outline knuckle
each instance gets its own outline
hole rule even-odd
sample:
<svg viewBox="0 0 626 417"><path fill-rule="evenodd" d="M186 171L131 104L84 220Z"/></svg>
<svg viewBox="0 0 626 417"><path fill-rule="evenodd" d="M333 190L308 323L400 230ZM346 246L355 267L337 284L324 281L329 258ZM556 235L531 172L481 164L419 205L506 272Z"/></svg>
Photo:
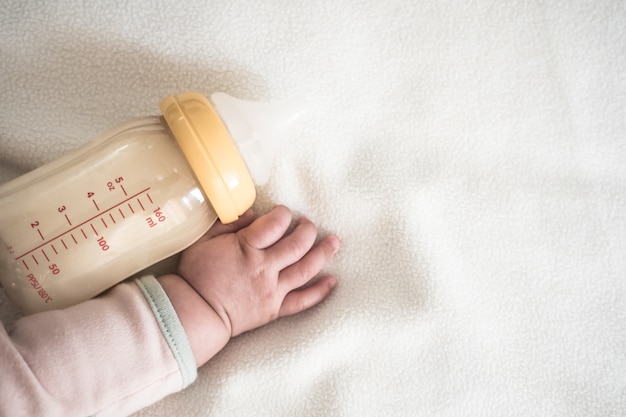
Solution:
<svg viewBox="0 0 626 417"><path fill-rule="evenodd" d="M285 253L290 260L294 263L301 259L304 254L306 250L303 246L303 242L297 241L293 241L288 243L285 247Z"/></svg>

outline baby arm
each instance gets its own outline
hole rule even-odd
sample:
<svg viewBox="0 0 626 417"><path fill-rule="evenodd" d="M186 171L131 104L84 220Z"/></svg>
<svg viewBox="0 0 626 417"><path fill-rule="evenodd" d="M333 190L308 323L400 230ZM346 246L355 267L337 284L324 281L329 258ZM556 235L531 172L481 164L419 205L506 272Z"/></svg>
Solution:
<svg viewBox="0 0 626 417"><path fill-rule="evenodd" d="M154 278L146 276L139 281L120 284L98 297L62 310L55 310L21 317L8 332L0 325L0 416L22 417L41 416L121 416L128 415L190 384L196 378L194 357L180 323L164 292ZM157 307L151 308L141 287L159 302Z"/></svg>
<svg viewBox="0 0 626 417"><path fill-rule="evenodd" d="M279 317L300 312L322 301L336 284L334 277L323 277L311 284L310 282L340 246L336 236L328 236L317 241L317 230L311 222L303 217L289 233L292 216L287 208L280 206L255 221L250 211L232 225L217 224L199 241L184 251L178 273L161 276L156 280L148 275L132 283L120 284L98 297L68 308L24 317L8 332L0 325L0 415L22 416L43 415L127 415L188 385L196 376L195 370L218 352L232 337L265 324Z"/></svg>
<svg viewBox="0 0 626 417"><path fill-rule="evenodd" d="M307 218L300 218L293 229L289 231L293 216L285 206L277 206L269 213L254 220L251 211L244 214L240 220L230 225L217 224L201 239L183 253L177 274L164 275L158 278L176 311L187 335L198 366L202 365L226 345L230 338L264 325L280 317L298 313L323 301L337 283L330 275L311 283L312 278L316 276L340 246L337 236L330 235L318 240L317 228Z"/></svg>

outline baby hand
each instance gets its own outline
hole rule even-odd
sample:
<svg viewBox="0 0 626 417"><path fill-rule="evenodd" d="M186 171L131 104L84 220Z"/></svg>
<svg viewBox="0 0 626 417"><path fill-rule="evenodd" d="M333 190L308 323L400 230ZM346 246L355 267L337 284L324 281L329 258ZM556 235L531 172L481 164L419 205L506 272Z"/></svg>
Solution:
<svg viewBox="0 0 626 417"><path fill-rule="evenodd" d="M331 234L316 242L318 234L315 225L306 218L300 218L292 231L288 233L292 218L290 210L283 206L277 206L269 213L254 220L249 212L233 225L217 224L201 239L183 253L178 272L219 316L231 337L264 325L277 318L301 312L323 301L337 283L332 276L325 276L314 282L310 283L340 246L339 239Z"/></svg>

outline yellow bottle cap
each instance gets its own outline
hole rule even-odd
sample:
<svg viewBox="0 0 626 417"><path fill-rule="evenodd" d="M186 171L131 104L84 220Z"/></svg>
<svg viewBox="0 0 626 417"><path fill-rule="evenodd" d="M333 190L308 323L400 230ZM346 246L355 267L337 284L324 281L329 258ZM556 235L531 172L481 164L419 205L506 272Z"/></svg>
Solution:
<svg viewBox="0 0 626 417"><path fill-rule="evenodd" d="M202 94L189 92L168 97L161 102L159 106L168 125L184 154L206 196L222 223L231 223L252 206L256 197L255 187L252 179L238 149L214 108Z"/></svg>

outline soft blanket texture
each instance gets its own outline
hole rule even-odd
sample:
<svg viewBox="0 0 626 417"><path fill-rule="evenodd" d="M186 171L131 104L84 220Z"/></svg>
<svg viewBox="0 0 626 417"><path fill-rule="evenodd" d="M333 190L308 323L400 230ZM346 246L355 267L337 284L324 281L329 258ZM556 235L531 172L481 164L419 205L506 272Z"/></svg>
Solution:
<svg viewBox="0 0 626 417"><path fill-rule="evenodd" d="M53 159L126 119L158 113L157 102L167 95L188 90L221 91L249 100L276 100L295 94L307 96L316 111L291 134L277 156L269 184L260 189L256 208L260 213L281 202L342 237L343 249L325 271L338 275L339 287L320 307L236 338L201 371L194 386L136 414L140 416L623 416L626 412L626 10L624 1L439 1L275 0L264 2L159 1L59 2L5 1L0 8L0 178L3 182ZM1 312L6 324L19 315L2 295Z"/></svg>

